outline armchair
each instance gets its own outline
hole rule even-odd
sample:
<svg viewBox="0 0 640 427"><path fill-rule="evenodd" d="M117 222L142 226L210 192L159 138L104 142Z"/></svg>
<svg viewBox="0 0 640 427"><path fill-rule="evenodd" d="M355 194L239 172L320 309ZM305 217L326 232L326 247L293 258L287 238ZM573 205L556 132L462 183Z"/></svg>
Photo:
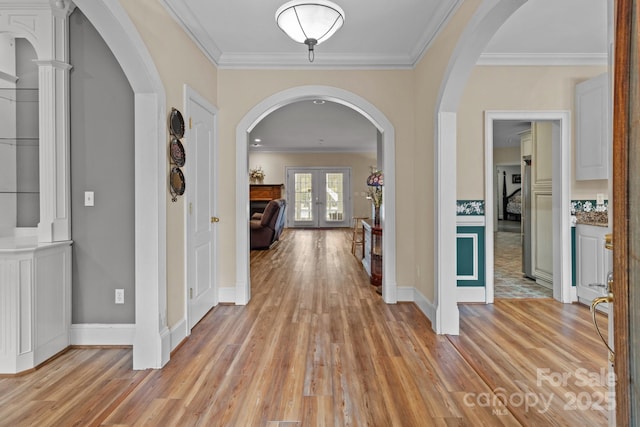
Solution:
<svg viewBox="0 0 640 427"><path fill-rule="evenodd" d="M278 241L284 227L286 202L284 199L276 199L269 202L262 213L256 213L251 217L250 224L250 249L266 249L270 247Z"/></svg>

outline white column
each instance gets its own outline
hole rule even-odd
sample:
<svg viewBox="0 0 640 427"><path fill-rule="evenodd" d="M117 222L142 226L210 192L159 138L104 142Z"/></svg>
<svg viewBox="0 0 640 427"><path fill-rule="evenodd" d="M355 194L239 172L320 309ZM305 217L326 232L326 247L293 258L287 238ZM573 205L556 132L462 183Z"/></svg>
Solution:
<svg viewBox="0 0 640 427"><path fill-rule="evenodd" d="M56 61L37 61L39 68L39 123L40 143L39 147L40 167L40 222L38 226L38 238L40 242L49 242L70 240L70 178L69 127L68 78L71 65Z"/></svg>
<svg viewBox="0 0 640 427"><path fill-rule="evenodd" d="M51 59L40 58L36 62L39 67L39 84L40 180L40 222L38 226L38 241L43 242L71 240L70 205L70 161L69 138L69 73L71 66L68 62L68 17L74 6L69 2L59 1L52 4L50 49Z"/></svg>

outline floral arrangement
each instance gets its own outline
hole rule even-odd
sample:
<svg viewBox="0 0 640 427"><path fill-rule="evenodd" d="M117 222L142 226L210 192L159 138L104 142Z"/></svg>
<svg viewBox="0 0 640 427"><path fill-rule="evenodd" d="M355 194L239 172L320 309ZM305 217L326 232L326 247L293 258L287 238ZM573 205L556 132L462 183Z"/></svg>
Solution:
<svg viewBox="0 0 640 427"><path fill-rule="evenodd" d="M376 170L372 168L371 174L369 176L366 181L369 188L367 192L367 196L372 202L375 207L380 207L382 203L382 196L383 194L382 187L384 184L384 180L382 171Z"/></svg>
<svg viewBox="0 0 640 427"><path fill-rule="evenodd" d="M251 180L260 181L264 180L265 176L265 174L261 166L257 166L259 167L251 169L249 171L249 177Z"/></svg>

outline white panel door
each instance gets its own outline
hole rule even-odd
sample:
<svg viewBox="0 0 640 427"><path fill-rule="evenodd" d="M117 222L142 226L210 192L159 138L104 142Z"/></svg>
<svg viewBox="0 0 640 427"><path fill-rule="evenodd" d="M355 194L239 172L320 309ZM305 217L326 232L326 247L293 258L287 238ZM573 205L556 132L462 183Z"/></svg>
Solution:
<svg viewBox="0 0 640 427"><path fill-rule="evenodd" d="M321 228L344 227L349 227L350 223L351 201L350 172L349 168L287 168L287 224L291 227Z"/></svg>
<svg viewBox="0 0 640 427"><path fill-rule="evenodd" d="M211 308L217 304L218 300L215 278L215 224L214 220L215 204L214 190L215 138L215 112L200 100L191 97L188 99L189 127L185 148L187 160L185 166L189 171L190 181L186 181L188 209L187 216L187 277L188 319L189 329L193 328Z"/></svg>

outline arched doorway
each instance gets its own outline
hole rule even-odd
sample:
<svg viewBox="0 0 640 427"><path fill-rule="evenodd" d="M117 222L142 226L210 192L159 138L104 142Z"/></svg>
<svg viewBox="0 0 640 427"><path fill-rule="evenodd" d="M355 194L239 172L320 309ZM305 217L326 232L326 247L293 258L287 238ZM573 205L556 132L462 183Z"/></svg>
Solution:
<svg viewBox="0 0 640 427"><path fill-rule="evenodd" d="M395 134L393 126L381 111L364 99L350 92L330 86L300 86L277 93L267 98L255 106L245 115L236 128L236 209L238 216L236 224L236 304L247 304L250 299L249 252L249 209L248 148L250 132L262 119L275 110L290 103L307 100L322 99L342 104L357 111L369 120L378 130L382 136L383 154L383 168L385 175L385 196L383 222L385 236L383 242L383 272L382 296L386 303L397 303L396 260L395 192Z"/></svg>
<svg viewBox="0 0 640 427"><path fill-rule="evenodd" d="M149 53L127 14L119 3L111 1L77 0L76 4L99 32L117 59L129 81L135 97L135 270L135 292L137 296L135 306L136 327L133 348L133 369L160 368L168 362L170 347L167 323L166 280L166 199L165 181L166 163L164 152L166 106L164 88Z"/></svg>
<svg viewBox="0 0 640 427"><path fill-rule="evenodd" d="M456 135L458 106L470 74L478 58L489 41L506 20L528 0L486 0L480 5L463 32L451 56L441 84L434 117L435 139L435 167L436 171L435 194L436 207L435 216L435 272L434 276L436 313L434 322L436 333L457 335L459 331L459 311L457 306L456 235L456 193L446 190L456 186L457 169L456 164Z"/></svg>

